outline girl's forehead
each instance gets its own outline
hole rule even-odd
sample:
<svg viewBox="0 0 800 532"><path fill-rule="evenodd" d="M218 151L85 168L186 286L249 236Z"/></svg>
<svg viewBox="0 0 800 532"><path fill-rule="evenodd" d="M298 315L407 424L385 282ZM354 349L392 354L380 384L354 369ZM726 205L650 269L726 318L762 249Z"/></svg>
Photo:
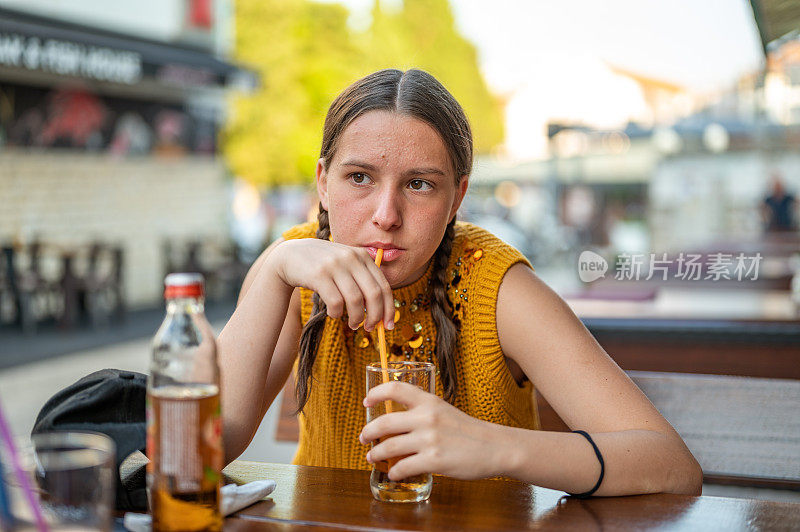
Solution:
<svg viewBox="0 0 800 532"><path fill-rule="evenodd" d="M449 156L445 145L439 133L429 124L419 119L399 113L386 111L371 111L357 118L342 132L333 161L340 164L345 163L355 158L368 159L371 163L392 161L434 164L441 166L444 172L450 168Z"/></svg>

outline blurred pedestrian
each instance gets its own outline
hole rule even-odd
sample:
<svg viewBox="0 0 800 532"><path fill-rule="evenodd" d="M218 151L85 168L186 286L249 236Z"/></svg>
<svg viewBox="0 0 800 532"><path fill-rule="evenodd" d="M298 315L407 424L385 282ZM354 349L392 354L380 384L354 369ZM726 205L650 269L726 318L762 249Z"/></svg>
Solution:
<svg viewBox="0 0 800 532"><path fill-rule="evenodd" d="M764 199L762 209L762 214L765 220L765 232L778 232L793 231L797 229L796 218L797 201L794 195L786 191L780 175L776 173L772 178L771 193Z"/></svg>

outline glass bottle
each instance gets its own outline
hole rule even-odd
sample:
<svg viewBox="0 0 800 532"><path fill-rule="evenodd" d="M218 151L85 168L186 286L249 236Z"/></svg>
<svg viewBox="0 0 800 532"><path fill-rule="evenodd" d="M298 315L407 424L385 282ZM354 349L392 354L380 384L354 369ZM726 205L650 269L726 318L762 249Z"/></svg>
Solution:
<svg viewBox="0 0 800 532"><path fill-rule="evenodd" d="M148 482L154 531L219 531L223 525L219 509L221 474L224 457L222 443L220 396L220 375L214 334L204 314L204 281L202 275L193 273L176 273L166 276L165 283L166 316L153 340L147 395L147 426Z"/></svg>

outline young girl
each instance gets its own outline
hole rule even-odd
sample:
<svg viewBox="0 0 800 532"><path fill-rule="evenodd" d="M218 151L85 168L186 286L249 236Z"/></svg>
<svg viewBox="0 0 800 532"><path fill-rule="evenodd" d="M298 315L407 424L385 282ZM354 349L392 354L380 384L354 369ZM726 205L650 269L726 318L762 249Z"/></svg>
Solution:
<svg viewBox="0 0 800 532"><path fill-rule="evenodd" d="M577 494L614 495L660 492L699 494L703 473L679 436L599 345L562 300L539 279L521 254L481 228L454 220L467 188L473 158L471 130L464 112L449 92L434 78L421 70L382 70L357 81L335 99L326 118L315 180L320 201L318 223L296 226L265 250L247 274L236 310L219 337L225 445L229 461L238 456L250 442L264 414L285 383L296 360L301 433L295 464L368 469L371 462L404 456L388 472L393 481L427 471L465 479L505 476ZM380 385L364 397L365 365L378 360L375 329L382 321L391 360L433 361L438 371L436 396L399 381ZM534 385L569 426L581 432L560 433L540 431L533 391ZM390 399L406 405L408 410L382 416L365 426L365 407ZM380 268L374 262L378 248L385 250ZM394 435L369 450L369 442Z"/></svg>

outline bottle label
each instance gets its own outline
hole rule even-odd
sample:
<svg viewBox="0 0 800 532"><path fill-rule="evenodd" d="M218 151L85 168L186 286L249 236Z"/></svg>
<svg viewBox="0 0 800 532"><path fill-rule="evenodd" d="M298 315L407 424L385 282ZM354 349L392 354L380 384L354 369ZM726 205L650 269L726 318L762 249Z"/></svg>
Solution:
<svg viewBox="0 0 800 532"><path fill-rule="evenodd" d="M151 459L151 473L163 478L170 478L172 487L177 492L189 492L213 488L219 482L223 459L218 387L189 388L170 387L150 393L148 399L148 454Z"/></svg>
<svg viewBox="0 0 800 532"><path fill-rule="evenodd" d="M161 467L162 473L176 478L179 490L192 490L200 488L197 484L201 471L200 456L198 452L198 418L199 404L195 401L171 400L163 400L160 405L160 417L161 425L159 446L161 450Z"/></svg>

